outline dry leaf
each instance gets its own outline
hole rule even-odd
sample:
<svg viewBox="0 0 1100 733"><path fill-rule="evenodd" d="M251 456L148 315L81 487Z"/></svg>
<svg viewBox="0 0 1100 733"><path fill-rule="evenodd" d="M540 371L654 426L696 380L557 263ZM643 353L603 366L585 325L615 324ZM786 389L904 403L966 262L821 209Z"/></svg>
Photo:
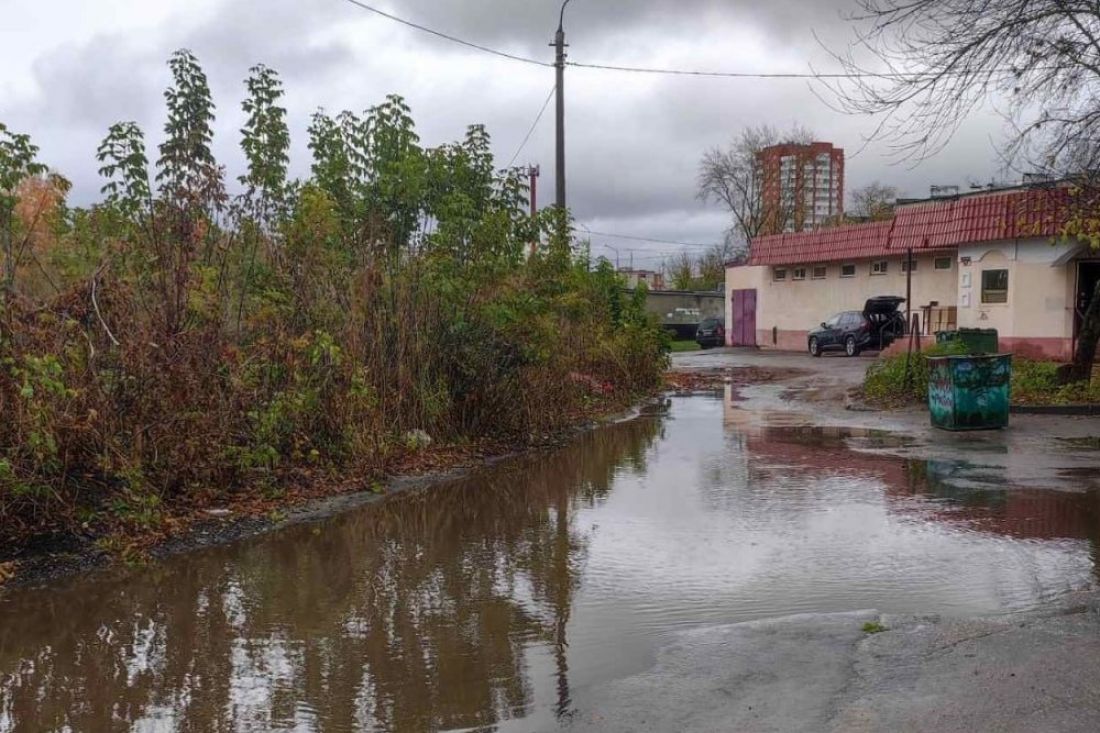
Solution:
<svg viewBox="0 0 1100 733"><path fill-rule="evenodd" d="M15 561L4 563L0 563L0 585L3 585L7 581L11 579L15 576L17 565Z"/></svg>

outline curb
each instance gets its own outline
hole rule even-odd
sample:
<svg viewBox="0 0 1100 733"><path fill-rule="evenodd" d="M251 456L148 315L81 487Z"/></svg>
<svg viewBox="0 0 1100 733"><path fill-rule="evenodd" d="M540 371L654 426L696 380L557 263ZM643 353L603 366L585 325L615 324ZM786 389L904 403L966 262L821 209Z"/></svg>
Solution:
<svg viewBox="0 0 1100 733"><path fill-rule="evenodd" d="M1010 405L1011 414L1022 414L1068 416L1095 416L1100 415L1100 404L1074 404L1070 405Z"/></svg>

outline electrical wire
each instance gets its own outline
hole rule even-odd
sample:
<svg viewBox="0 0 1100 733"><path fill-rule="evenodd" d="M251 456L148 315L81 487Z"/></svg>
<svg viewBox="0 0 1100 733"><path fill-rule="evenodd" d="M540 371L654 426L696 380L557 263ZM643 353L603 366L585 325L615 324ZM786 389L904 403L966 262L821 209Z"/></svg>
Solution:
<svg viewBox="0 0 1100 733"><path fill-rule="evenodd" d="M709 244L686 242L662 239L649 238L637 236L596 231L586 229L586 232L592 235L627 240L670 245L690 247L697 247L708 248L713 247L717 244Z"/></svg>
<svg viewBox="0 0 1100 733"><path fill-rule="evenodd" d="M567 61L566 65L576 68L658 75L688 76L718 78L812 80L877 78L884 79L901 79L925 76L932 77L937 76L937 72L881 72L834 72L830 73L812 72L737 72L657 68L624 66Z"/></svg>
<svg viewBox="0 0 1100 733"><path fill-rule="evenodd" d="M861 79L906 79L916 77L936 77L942 75L936 71L916 72L835 72L831 73L813 72L739 72L639 67L566 61L566 65L575 68L657 75L688 76L714 78L814 80ZM501 58L552 69L556 64L502 51L457 37L402 18L370 5L360 0L342 0L361 9L406 26L451 42ZM1006 69L1001 73L1015 73ZM954 75L946 71L947 76Z"/></svg>
<svg viewBox="0 0 1100 733"><path fill-rule="evenodd" d="M546 111L557 89L556 83L551 89L542 107L527 134L506 167L511 168L533 135Z"/></svg>
<svg viewBox="0 0 1100 733"><path fill-rule="evenodd" d="M391 14L358 0L343 0L348 3L387 19L460 45L499 57L515 61L543 67L553 67L553 64L538 60L509 53L465 40L427 27Z"/></svg>

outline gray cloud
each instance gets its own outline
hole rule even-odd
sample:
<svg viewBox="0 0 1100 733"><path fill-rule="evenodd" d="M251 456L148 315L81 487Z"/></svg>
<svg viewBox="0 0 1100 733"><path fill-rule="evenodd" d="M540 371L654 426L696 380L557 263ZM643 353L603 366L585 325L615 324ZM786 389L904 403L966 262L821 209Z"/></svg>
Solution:
<svg viewBox="0 0 1100 733"><path fill-rule="evenodd" d="M339 0L207 0L205 15L184 0L172 0L172 19L146 32L106 32L51 47L47 21L23 30L38 35L31 68L34 92L7 101L2 120L32 134L43 150L43 159L74 179L77 202L91 201L99 187L93 153L108 124L121 119L137 119L155 146L163 123L163 89L169 81L165 60L178 47L194 49L208 72L219 108L216 152L234 177L243 163L237 145L243 80L250 66L262 62L279 70L286 82L294 145L294 171L308 171L305 129L315 107L363 109L395 91L408 97L425 144L433 145L459 137L468 123L487 123L501 165L511 158L553 83L553 71L495 59L387 21ZM580 221L598 230L685 241L717 242L728 223L724 214L695 200L696 162L707 147L728 143L744 126L766 123L784 127L797 121L854 153L873 124L828 110L800 81L708 80L644 76L572 68L567 80L570 202ZM841 45L851 32L837 17L849 0L773 0L767 3L668 0L573 0L567 20L572 58L579 61L737 69L801 69L827 61L812 32ZM548 42L557 22L558 0L367 0L393 13L472 40L549 60ZM914 170L888 165L883 146L873 146L848 162L849 187L881 179L919 196L932 183L989 178L995 161L988 135L999 131L992 117L980 117L967 126L947 153ZM542 201L549 202L553 190L552 107L518 161L543 164ZM671 246L604 240L643 259L669 251ZM42 18L64 23L64 12L42 10Z"/></svg>
<svg viewBox="0 0 1100 733"><path fill-rule="evenodd" d="M571 39L576 39L574 53L578 60L594 61L600 58L598 42L604 37L645 32L633 46L640 61L648 56L648 39L659 43L661 34L691 33L717 22L733 26L751 25L781 41L799 37L812 43L812 29L819 26L823 32L828 32L827 24L836 24L842 10L854 8L853 0L773 0L769 2L755 2L750 0L638 0L572 0L566 11L566 27ZM423 23L487 41L506 41L514 47L530 51L544 50L551 40L559 18L560 0L408 0L402 1L366 0L389 11Z"/></svg>

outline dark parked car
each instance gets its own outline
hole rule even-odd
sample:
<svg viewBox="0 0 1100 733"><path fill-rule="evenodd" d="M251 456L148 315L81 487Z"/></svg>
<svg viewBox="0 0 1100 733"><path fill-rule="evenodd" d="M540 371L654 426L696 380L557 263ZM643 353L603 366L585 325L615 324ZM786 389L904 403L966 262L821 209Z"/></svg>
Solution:
<svg viewBox="0 0 1100 733"><path fill-rule="evenodd" d="M725 323L723 318L707 318L701 322L697 329L695 339L699 346L704 349L725 345Z"/></svg>
<svg viewBox="0 0 1100 733"><path fill-rule="evenodd" d="M819 356L825 351L842 350L849 356L857 356L863 349L880 350L884 349L905 332L905 318L898 308L906 299L894 296L880 296L868 300L863 311L847 311L835 315L808 334L808 349L812 356Z"/></svg>

